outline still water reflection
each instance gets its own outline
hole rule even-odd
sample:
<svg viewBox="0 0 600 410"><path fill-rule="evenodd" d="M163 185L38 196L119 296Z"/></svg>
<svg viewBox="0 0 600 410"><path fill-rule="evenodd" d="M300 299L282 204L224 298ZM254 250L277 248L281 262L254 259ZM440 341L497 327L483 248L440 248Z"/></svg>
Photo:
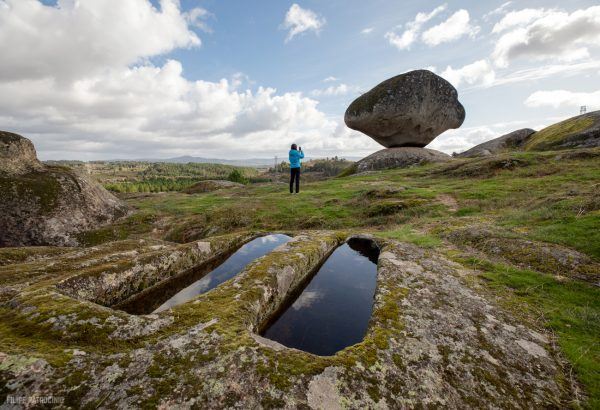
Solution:
<svg viewBox="0 0 600 410"><path fill-rule="evenodd" d="M153 313L159 312L184 303L232 278L242 271L250 262L269 253L278 246L287 242L291 239L289 236L281 234L273 234L257 238L244 245L239 249L219 266L203 277L180 291L157 308Z"/></svg>
<svg viewBox="0 0 600 410"><path fill-rule="evenodd" d="M353 238L335 250L293 303L263 331L263 336L287 346L319 355L331 355L340 350L361 341L367 329L373 306L377 272L377 260L379 256L379 249L372 240Z"/></svg>

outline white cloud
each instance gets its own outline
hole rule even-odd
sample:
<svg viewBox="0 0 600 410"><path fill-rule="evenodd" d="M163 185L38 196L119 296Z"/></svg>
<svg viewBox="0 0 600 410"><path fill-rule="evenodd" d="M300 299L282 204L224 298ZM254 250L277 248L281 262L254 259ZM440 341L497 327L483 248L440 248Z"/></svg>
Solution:
<svg viewBox="0 0 600 410"><path fill-rule="evenodd" d="M212 29L206 24L206 19L213 16L212 14L205 9L201 8L194 8L185 13L185 17L189 24L202 30L208 33L212 33Z"/></svg>
<svg viewBox="0 0 600 410"><path fill-rule="evenodd" d="M562 76L565 77L572 77L596 69L600 66L600 61L591 61L589 62L562 64L556 64L544 65L515 71L501 77L497 76L494 82L490 86L504 85L528 81L537 81L545 78Z"/></svg>
<svg viewBox="0 0 600 410"><path fill-rule="evenodd" d="M508 29L513 27L526 25L537 19L546 15L552 12L551 10L539 9L524 9L516 11L512 11L506 14L499 22L494 25L492 32L495 33L500 33Z"/></svg>
<svg viewBox="0 0 600 410"><path fill-rule="evenodd" d="M74 151L93 151L97 155L108 157L117 155L130 157L172 155L181 155L191 151L231 157L243 153L245 157L266 152L286 140L299 140L315 149L327 149L327 136L335 131L337 123L327 118L317 107L317 102L298 93L277 94L275 89L259 87L256 92L235 90L235 85L224 79L218 82L190 81L182 77L182 65L170 59L162 68L151 65L113 70L66 85L50 79L40 79L0 82L0 95L11 95L10 99L0 99L0 122L7 128L33 137L38 146L53 156L72 156Z"/></svg>
<svg viewBox="0 0 600 410"><path fill-rule="evenodd" d="M542 80L546 78L573 77L594 71L600 67L600 61L593 61L577 63L555 64L543 65L500 74L491 65L488 60L480 60L461 68L453 69L450 65L440 74L435 67L431 66L425 68L440 75L448 80L456 87L466 84L470 85L469 89L482 88L487 88L524 82L532 82Z"/></svg>
<svg viewBox="0 0 600 410"><path fill-rule="evenodd" d="M437 138L426 147L428 148L438 150L450 154L454 152L458 153L478 144L499 136L493 128L489 126L480 126L476 127L462 128L458 130L449 130Z"/></svg>
<svg viewBox="0 0 600 410"><path fill-rule="evenodd" d="M551 107L555 108L564 107L579 107L583 105L587 106L589 111L600 107L600 90L591 92L575 92L564 90L553 90L551 91L539 91L535 92L528 97L525 102L525 105L529 107Z"/></svg>
<svg viewBox="0 0 600 410"><path fill-rule="evenodd" d="M416 39L414 31L410 30L405 30L401 36L400 36L394 32L387 32L384 37L388 40L390 44L401 50L409 49Z"/></svg>
<svg viewBox="0 0 600 410"><path fill-rule="evenodd" d="M466 65L460 68L454 69L449 65L442 73L441 76L457 87L463 84L473 85L476 84L490 85L494 83L495 79L495 73L493 68L487 60L480 60L470 64Z"/></svg>
<svg viewBox="0 0 600 410"><path fill-rule="evenodd" d="M369 27L367 28L363 28L365 29L361 30L361 34L362 34L366 35L371 33L374 29L373 27Z"/></svg>
<svg viewBox="0 0 600 410"><path fill-rule="evenodd" d="M513 1L507 1L501 5L497 8L487 13L483 16L484 20L489 21L493 16L500 15L504 14L508 8L512 5Z"/></svg>
<svg viewBox="0 0 600 410"><path fill-rule="evenodd" d="M351 150L352 155L362 155L366 156L378 150L384 149L382 146L369 137L362 133L347 127L342 119L338 119L334 131L326 140L326 145L331 155L340 155L339 151L345 150L347 152Z"/></svg>
<svg viewBox="0 0 600 410"><path fill-rule="evenodd" d="M496 65L500 67L507 67L511 61L521 58L527 58L535 60L551 59L570 62L590 57L590 48L597 47L600 42L600 6L594 6L586 9L577 10L571 13L555 10L525 10L508 14L505 19L512 15L508 21L498 23L494 30L505 33L498 39L492 56Z"/></svg>
<svg viewBox="0 0 600 410"><path fill-rule="evenodd" d="M343 83L336 86L331 86L324 89L316 89L311 91L311 95L316 97L327 96L340 96L345 95L349 93L358 91L358 87L349 86Z"/></svg>
<svg viewBox="0 0 600 410"><path fill-rule="evenodd" d="M285 41L287 42L293 39L297 35L310 31L319 32L321 28L325 25L326 21L325 19L309 9L303 9L297 4L293 4L286 14L284 22L282 25L283 28L289 30Z"/></svg>
<svg viewBox="0 0 600 410"><path fill-rule="evenodd" d="M177 0L162 0L160 9L153 8L148 0L111 0L61 1L58 7L44 5L36 0L0 0L0 84L0 103L0 123L4 129L19 133L31 138L43 159L71 158L76 159L161 157L192 155L237 158L272 155L273 150L293 142L301 143L310 155L333 155L351 151L365 152L373 148L369 138L347 130L341 121L328 118L318 107L318 102L297 92L278 93L275 89L264 87L253 88L251 81L241 72L219 81L192 81L184 77L182 63L171 59L160 66L150 62L149 58L163 55L177 48L200 45L200 40L189 27L199 25L208 14L199 10L182 14Z"/></svg>
<svg viewBox="0 0 600 410"><path fill-rule="evenodd" d="M157 11L148 0L110 0L60 1L58 7L46 6L36 0L2 0L0 10L0 52L2 59L0 66L0 79L42 78L49 76L63 81L98 72L105 69L130 65L152 56L167 53L177 48L199 46L202 42L188 26L189 17L181 13L178 0L160 0L161 9Z"/></svg>
<svg viewBox="0 0 600 410"><path fill-rule="evenodd" d="M335 82L339 80L338 78L333 76L330 76L323 79L323 82Z"/></svg>
<svg viewBox="0 0 600 410"><path fill-rule="evenodd" d="M421 12L416 15L414 20L406 24L406 28L402 34L403 35L398 35L396 32L392 31L387 32L384 37L388 40L390 44L401 50L410 49L410 47L417 39L423 25L443 11L448 7L444 4L439 6L429 13L425 13Z"/></svg>
<svg viewBox="0 0 600 410"><path fill-rule="evenodd" d="M480 27L471 25L470 22L470 16L467 10L462 9L456 12L445 21L435 26L430 28L422 34L422 39L428 46L435 46L444 43L454 41L464 36L475 37L480 30Z"/></svg>

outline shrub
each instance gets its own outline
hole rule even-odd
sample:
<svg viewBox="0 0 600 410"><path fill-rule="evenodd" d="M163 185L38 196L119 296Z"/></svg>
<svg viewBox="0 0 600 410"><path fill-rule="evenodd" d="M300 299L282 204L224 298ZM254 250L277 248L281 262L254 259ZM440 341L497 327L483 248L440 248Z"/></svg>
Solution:
<svg viewBox="0 0 600 410"><path fill-rule="evenodd" d="M249 183L249 180L242 174L240 170L236 169L232 171L231 172L227 178L229 181L238 183L247 184Z"/></svg>

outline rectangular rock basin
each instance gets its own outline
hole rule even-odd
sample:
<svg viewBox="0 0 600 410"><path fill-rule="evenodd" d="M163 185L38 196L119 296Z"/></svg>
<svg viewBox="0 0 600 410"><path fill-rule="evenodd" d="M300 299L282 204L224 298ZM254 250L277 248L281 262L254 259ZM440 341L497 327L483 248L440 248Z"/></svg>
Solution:
<svg viewBox="0 0 600 410"><path fill-rule="evenodd" d="M300 288L265 326L260 334L283 345L323 356L333 355L338 351L361 341L366 333L373 307L377 275L377 264L379 249L375 242L368 239L353 237L336 249L304 287Z"/></svg>
<svg viewBox="0 0 600 410"><path fill-rule="evenodd" d="M292 237L282 234L272 234L256 238L242 246L234 252L209 261L191 270L184 275L179 276L150 288L127 300L114 306L115 308L134 314L142 314L157 313L187 302L199 295L207 292L240 273L251 262L267 254L277 247L289 241Z"/></svg>

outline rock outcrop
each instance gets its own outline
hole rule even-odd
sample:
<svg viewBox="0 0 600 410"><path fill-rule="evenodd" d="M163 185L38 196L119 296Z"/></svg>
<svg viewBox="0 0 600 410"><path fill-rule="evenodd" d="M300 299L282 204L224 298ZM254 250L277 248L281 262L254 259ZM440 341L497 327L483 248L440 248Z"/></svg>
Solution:
<svg viewBox="0 0 600 410"><path fill-rule="evenodd" d="M100 185L66 167L47 166L38 161L33 144L28 139L16 134L0 131L0 246L50 245L63 246L74 246L78 244L76 235L83 231L93 229L103 224L111 222L127 213L127 207Z"/></svg>
<svg viewBox="0 0 600 410"><path fill-rule="evenodd" d="M457 91L449 82L427 70L415 70L386 80L358 98L348 107L344 118L347 126L364 133L387 148L407 146L424 147L446 130L460 127L465 119L465 111L458 99Z"/></svg>
<svg viewBox="0 0 600 410"><path fill-rule="evenodd" d="M541 151L580 148L590 148L600 146L600 110L574 117L552 125L541 130L532 135L530 139L524 144L524 149L528 151Z"/></svg>
<svg viewBox="0 0 600 410"><path fill-rule="evenodd" d="M508 150L522 149L529 139L536 131L532 129L526 128L511 132L502 136L485 142L475 146L468 150L457 155L457 157L478 157L492 155Z"/></svg>
<svg viewBox="0 0 600 410"><path fill-rule="evenodd" d="M0 173L4 173L16 175L37 171L41 171L44 169L43 165L38 161L33 143L31 141L16 134L0 131Z"/></svg>
<svg viewBox="0 0 600 410"><path fill-rule="evenodd" d="M242 187L243 184L230 181L226 180L205 180L197 183L187 188L183 192L190 194L194 194L199 193L210 192L222 189L238 187Z"/></svg>
<svg viewBox="0 0 600 410"><path fill-rule="evenodd" d="M476 273L448 259L440 252L390 240L376 240L380 248L376 288L370 322L362 342L330 356L319 356L280 345L256 334L290 300L336 247L349 238L343 232L298 232L292 240L249 265L238 276L190 302L161 313L137 316L97 304L112 304L159 281L174 276L243 239L232 235L184 245L151 241L122 241L84 249L42 265L15 265L0 270L0 297L4 287L12 297L3 312L14 328L27 330L27 339L19 333L5 331L7 351L0 352L0 380L5 382L4 394L16 397L65 397L62 407L145 408L360 408L563 408L574 402L568 369L562 368L554 340L498 304L477 286ZM27 278L10 272L25 268L29 270Z"/></svg>
<svg viewBox="0 0 600 410"><path fill-rule="evenodd" d="M446 162L452 159L449 155L435 150L415 147L401 147L397 148L391 148L380 150L357 162L356 167L357 172L361 172L394 168L404 168L412 166L435 162Z"/></svg>

